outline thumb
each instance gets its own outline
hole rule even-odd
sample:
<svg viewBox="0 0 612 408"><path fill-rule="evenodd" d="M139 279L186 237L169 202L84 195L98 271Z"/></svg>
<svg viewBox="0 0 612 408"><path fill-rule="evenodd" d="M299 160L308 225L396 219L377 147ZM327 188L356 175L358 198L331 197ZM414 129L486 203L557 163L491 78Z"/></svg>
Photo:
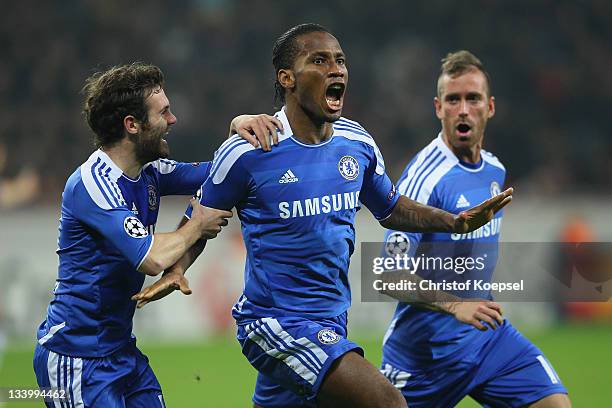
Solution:
<svg viewBox="0 0 612 408"><path fill-rule="evenodd" d="M192 290L189 287L187 279L181 279L179 282L179 288L183 294L188 295L192 294Z"/></svg>

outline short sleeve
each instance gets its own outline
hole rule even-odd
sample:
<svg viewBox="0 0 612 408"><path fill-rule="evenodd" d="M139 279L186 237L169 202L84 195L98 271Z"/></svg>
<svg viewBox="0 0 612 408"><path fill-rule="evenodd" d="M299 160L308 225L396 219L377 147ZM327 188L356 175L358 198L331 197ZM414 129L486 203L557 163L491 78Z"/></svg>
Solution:
<svg viewBox="0 0 612 408"><path fill-rule="evenodd" d="M423 233L419 232L407 232L391 230L385 231L384 244L381 252L383 256L394 256L398 254L403 255L413 256L421 241ZM437 199L436 189L434 188L433 190L426 198L421 194L418 199L414 199L422 204L436 207L440 207L440 203ZM414 198L418 196L413 194ZM409 196L407 197L413 199Z"/></svg>
<svg viewBox="0 0 612 408"><path fill-rule="evenodd" d="M132 265L137 270L148 254L153 243L153 237L139 219L125 205L109 206L111 208L101 208L92 198L84 186L80 184L75 187L71 199L72 215L78 220L101 235L104 239L112 244Z"/></svg>
<svg viewBox="0 0 612 408"><path fill-rule="evenodd" d="M192 163L178 162L172 160L160 159L150 164L156 169L159 174L159 181L160 193L162 196L169 195L193 195L197 189L201 186L208 176L210 172L211 162L196 162Z"/></svg>
<svg viewBox="0 0 612 408"><path fill-rule="evenodd" d="M384 168L384 163L381 153L375 145L368 147L371 155L370 162L364 174L364 179L360 199L368 208L378 220L386 219L391 213L399 197L396 188L387 175Z"/></svg>
<svg viewBox="0 0 612 408"><path fill-rule="evenodd" d="M252 186L252 178L245 166L245 153L254 149L247 141L240 141L226 149L222 146L215 155L215 159L212 164L210 174L198 192L199 200L201 205L213 208L226 210L230 210L246 199ZM185 214L187 217L191 217L192 208L189 206Z"/></svg>

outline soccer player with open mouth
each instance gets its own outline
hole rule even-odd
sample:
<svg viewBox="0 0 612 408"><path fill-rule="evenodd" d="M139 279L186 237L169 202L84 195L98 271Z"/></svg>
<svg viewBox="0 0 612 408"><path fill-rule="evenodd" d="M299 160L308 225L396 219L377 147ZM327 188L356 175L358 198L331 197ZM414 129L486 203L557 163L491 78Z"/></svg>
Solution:
<svg viewBox="0 0 612 408"><path fill-rule="evenodd" d="M355 245L354 219L362 203L367 206L384 227L406 231L468 232L479 228L511 200L511 188L458 216L426 206L399 195L386 174L382 156L372 137L359 123L341 116L348 79L346 57L338 41L328 30L317 24L303 24L292 28L279 37L273 48L276 98L284 105L276 115L283 125L278 144L271 152L264 152L237 138L229 139L217 151L210 176L202 187L201 205L228 210L237 207L247 251L244 292L232 310L238 326L237 338L247 359L259 372L253 400L256 407L294 407L299 406L391 408L407 406L404 398L378 370L364 358L362 349L347 338L347 314L351 301L348 274L349 260ZM182 273L194 258L196 251L180 261Z"/></svg>

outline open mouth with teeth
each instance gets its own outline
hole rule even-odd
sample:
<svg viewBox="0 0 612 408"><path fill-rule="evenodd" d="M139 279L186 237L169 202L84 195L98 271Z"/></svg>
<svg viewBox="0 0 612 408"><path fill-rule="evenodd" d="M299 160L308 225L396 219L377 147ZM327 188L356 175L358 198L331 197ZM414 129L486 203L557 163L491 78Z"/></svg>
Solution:
<svg viewBox="0 0 612 408"><path fill-rule="evenodd" d="M457 133L460 137L467 137L470 135L472 127L468 124L464 123L461 123L456 127Z"/></svg>
<svg viewBox="0 0 612 408"><path fill-rule="evenodd" d="M343 97L345 89L345 85L342 83L333 83L327 87L325 94L325 98L329 109L333 111L338 111L342 109L343 103Z"/></svg>

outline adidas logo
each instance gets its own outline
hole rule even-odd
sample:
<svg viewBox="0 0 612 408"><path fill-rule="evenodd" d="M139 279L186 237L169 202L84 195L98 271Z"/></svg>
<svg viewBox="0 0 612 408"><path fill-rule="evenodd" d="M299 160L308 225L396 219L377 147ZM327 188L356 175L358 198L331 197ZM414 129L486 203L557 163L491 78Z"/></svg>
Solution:
<svg viewBox="0 0 612 408"><path fill-rule="evenodd" d="M289 168L279 180L279 183L283 184L290 183L298 182L299 180Z"/></svg>
<svg viewBox="0 0 612 408"><path fill-rule="evenodd" d="M136 215L138 215L139 212L138 211L137 206L136 208L135 203L133 203L132 209L131 211Z"/></svg>
<svg viewBox="0 0 612 408"><path fill-rule="evenodd" d="M456 204L456 208L462 208L471 207L471 205L469 201L467 200L463 194L461 194Z"/></svg>

